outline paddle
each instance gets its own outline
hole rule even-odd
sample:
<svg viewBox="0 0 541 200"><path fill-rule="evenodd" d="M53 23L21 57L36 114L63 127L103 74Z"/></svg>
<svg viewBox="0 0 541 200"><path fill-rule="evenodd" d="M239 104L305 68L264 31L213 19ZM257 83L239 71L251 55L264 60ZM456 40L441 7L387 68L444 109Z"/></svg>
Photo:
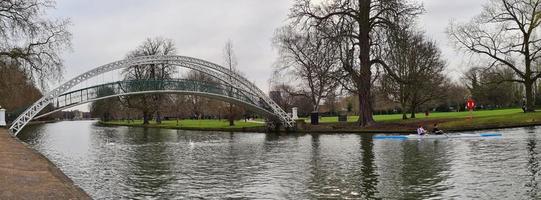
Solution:
<svg viewBox="0 0 541 200"><path fill-rule="evenodd" d="M448 139L450 136L448 134L442 131L442 132Z"/></svg>

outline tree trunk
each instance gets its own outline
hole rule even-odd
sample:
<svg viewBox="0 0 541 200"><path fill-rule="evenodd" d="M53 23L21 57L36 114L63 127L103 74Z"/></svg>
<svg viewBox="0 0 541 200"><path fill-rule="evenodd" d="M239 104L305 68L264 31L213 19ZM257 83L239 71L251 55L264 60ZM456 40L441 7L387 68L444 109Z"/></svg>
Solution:
<svg viewBox="0 0 541 200"><path fill-rule="evenodd" d="M230 117L229 120L229 126L235 126L233 117Z"/></svg>
<svg viewBox="0 0 541 200"><path fill-rule="evenodd" d="M143 124L149 124L149 115L148 111L144 111L143 114Z"/></svg>
<svg viewBox="0 0 541 200"><path fill-rule="evenodd" d="M359 91L359 118L358 123L361 127L365 127L370 125L374 122L372 114L372 110L370 100L370 85L368 84L363 84Z"/></svg>
<svg viewBox="0 0 541 200"><path fill-rule="evenodd" d="M370 10L370 3L362 3L360 10L364 11L362 17L361 21L366 23L360 24L359 31L359 55L360 65L359 78L357 86L358 90L359 102L359 120L358 122L361 127L365 127L370 125L374 122L371 104L371 77L370 48L369 22Z"/></svg>
<svg viewBox="0 0 541 200"><path fill-rule="evenodd" d="M407 112L405 102L402 102L401 105L402 118L403 120L408 119L407 114Z"/></svg>
<svg viewBox="0 0 541 200"><path fill-rule="evenodd" d="M415 118L417 117L415 116L416 110L416 105L412 105L411 108L411 113L410 118L414 119Z"/></svg>
<svg viewBox="0 0 541 200"><path fill-rule="evenodd" d="M534 102L533 89L533 85L534 81L530 80L525 80L524 84L525 86L526 106L525 112L534 112L535 110Z"/></svg>
<svg viewBox="0 0 541 200"><path fill-rule="evenodd" d="M108 113L106 112L104 112L102 117L102 121L107 122L109 121Z"/></svg>
<svg viewBox="0 0 541 200"><path fill-rule="evenodd" d="M229 122L229 126L233 126L235 125L234 122L233 105L230 102L229 104L229 114L228 118Z"/></svg>
<svg viewBox="0 0 541 200"><path fill-rule="evenodd" d="M156 122L157 124L161 124L161 120L162 122L161 117L161 116L159 111L157 111L156 116Z"/></svg>
<svg viewBox="0 0 541 200"><path fill-rule="evenodd" d="M357 86L359 94L359 125L362 127L370 126L374 121L372 114L372 104L370 90L372 85L371 81L372 77L372 73L370 63L370 46L369 42L370 38L369 35L368 30L361 30L361 34L363 38L360 41L360 53L359 57L361 70L360 68L359 78ZM368 14L365 16L368 17Z"/></svg>

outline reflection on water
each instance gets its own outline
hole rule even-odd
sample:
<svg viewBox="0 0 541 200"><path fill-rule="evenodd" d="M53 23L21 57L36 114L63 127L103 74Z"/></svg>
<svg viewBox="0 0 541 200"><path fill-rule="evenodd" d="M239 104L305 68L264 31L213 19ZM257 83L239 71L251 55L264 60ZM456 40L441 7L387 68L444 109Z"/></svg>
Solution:
<svg viewBox="0 0 541 200"><path fill-rule="evenodd" d="M30 126L20 134L20 139L26 142L49 158L81 187L96 199L108 199L129 198L142 199L165 198L170 199L203 198L314 199L344 198L359 199L530 199L541 198L539 187L539 171L538 128L523 128L499 130L505 137L490 139L464 139L403 141L393 140L373 140L371 135L342 134L326 135L282 135L251 133L202 132L121 127L99 127L88 121L78 121Z"/></svg>

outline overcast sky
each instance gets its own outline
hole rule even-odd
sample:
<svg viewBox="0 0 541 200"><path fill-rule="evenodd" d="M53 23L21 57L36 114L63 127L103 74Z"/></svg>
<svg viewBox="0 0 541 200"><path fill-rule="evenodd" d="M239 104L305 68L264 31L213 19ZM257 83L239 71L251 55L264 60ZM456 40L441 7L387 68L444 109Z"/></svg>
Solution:
<svg viewBox="0 0 541 200"><path fill-rule="evenodd" d="M238 69L265 91L269 90L268 83L277 54L270 43L275 29L285 24L293 0L129 0L57 0L56 10L52 11L53 15L70 18L73 25L70 29L73 35L73 51L65 54L66 80L98 66L124 58L127 52L138 46L147 37L161 37L173 39L176 45L178 54L204 59L219 64L223 63L222 49L228 39L232 39L239 65ZM467 61L457 54L450 45L445 32L450 20L467 21L480 12L482 5L486 0L423 0L426 12L421 18L419 24L429 37L437 42L449 63L447 71L456 79L467 66Z"/></svg>

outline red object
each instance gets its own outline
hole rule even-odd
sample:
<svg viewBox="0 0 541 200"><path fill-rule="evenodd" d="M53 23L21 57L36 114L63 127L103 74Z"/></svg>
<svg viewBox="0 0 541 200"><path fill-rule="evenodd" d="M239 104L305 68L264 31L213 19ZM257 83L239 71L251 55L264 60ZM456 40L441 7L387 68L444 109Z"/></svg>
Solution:
<svg viewBox="0 0 541 200"><path fill-rule="evenodd" d="M475 107L475 101L473 99L469 98L467 101L466 105L469 111L470 109L470 111L473 110Z"/></svg>

